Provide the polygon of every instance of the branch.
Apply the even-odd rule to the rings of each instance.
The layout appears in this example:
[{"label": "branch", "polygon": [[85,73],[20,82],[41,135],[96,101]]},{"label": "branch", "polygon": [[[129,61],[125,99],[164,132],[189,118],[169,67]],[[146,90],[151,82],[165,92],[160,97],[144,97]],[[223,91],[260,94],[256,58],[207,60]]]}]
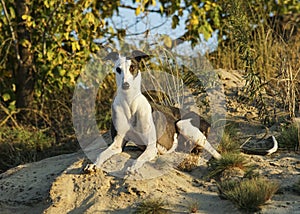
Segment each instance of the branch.
[{"label": "branch", "polygon": [[152,30],[156,29],[164,25],[168,20],[165,20],[164,22],[158,25],[146,30],[141,32],[135,33],[126,34],[126,36],[135,36],[145,34],[151,31]]},{"label": "branch", "polygon": [[13,28],[9,17],[8,14],[4,0],[1,0],[1,3],[3,7],[4,13],[8,23],[12,36],[12,40],[14,41],[15,47],[18,63],[20,64],[24,63],[22,61],[19,53],[18,42],[16,35]]},{"label": "branch", "polygon": [[[137,8],[132,6],[121,4],[119,7],[127,9],[136,10]],[[161,14],[161,10],[146,9],[145,7],[144,11],[146,12],[150,12],[157,13]]]}]

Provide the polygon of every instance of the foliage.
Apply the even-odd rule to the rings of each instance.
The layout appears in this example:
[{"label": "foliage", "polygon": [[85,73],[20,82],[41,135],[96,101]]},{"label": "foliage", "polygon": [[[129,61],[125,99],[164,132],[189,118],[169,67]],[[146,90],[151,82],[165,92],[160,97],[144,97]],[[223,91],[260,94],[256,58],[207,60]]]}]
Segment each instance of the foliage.
[{"label": "foliage", "polygon": [[276,193],[279,188],[279,184],[276,182],[271,182],[263,178],[254,178],[250,179],[244,180],[240,182],[232,181],[224,181],[218,185],[221,196],[226,198],[236,204],[240,209],[252,212],[254,211],[258,211],[263,204],[267,201],[272,198],[272,196]]},{"label": "foliage", "polygon": [[15,128],[4,126],[0,128],[0,173],[8,169],[16,166],[20,164],[24,164],[30,162],[35,162],[47,157],[67,153],[74,152],[78,150],[78,145],[74,141],[67,144],[55,143],[55,138],[48,135],[47,130],[35,130],[29,127],[23,127]]},{"label": "foliage", "polygon": [[2,127],[0,130],[0,173],[10,168],[18,165],[24,163],[36,161],[40,159],[42,155],[41,156],[42,151],[49,149],[53,143],[53,139],[47,137],[44,133],[40,132],[33,132],[29,130],[21,129],[12,129],[8,127]]},{"label": "foliage", "polygon": [[240,154],[235,152],[227,152],[229,153],[224,153],[222,154],[222,158],[219,160],[214,159],[209,162],[209,170],[208,177],[216,177],[220,176],[222,172],[228,169],[235,168],[239,168],[245,171],[250,167],[246,158]]},{"label": "foliage", "polygon": [[280,135],[278,138],[278,143],[280,148],[282,148],[292,150],[299,150],[299,139],[300,141],[298,134],[299,130],[297,126],[294,124],[292,124],[285,127],[283,127]]},{"label": "foliage", "polygon": [[242,1],[234,0],[232,1],[222,1],[222,7],[227,13],[221,23],[220,32],[220,36],[224,36],[225,40],[219,40],[218,50],[209,56],[215,66],[227,69],[240,69],[246,71],[245,77],[246,83],[244,94],[245,101],[252,105],[258,106],[261,121],[268,124],[276,121],[277,113],[276,108],[287,110],[290,114],[291,119],[295,116],[296,106],[300,96],[298,88],[300,83],[299,68],[299,50],[300,46],[299,39],[299,15],[300,9],[298,1]]},{"label": "foliage", "polygon": [[138,214],[146,214],[153,213],[158,214],[169,213],[167,209],[163,208],[166,206],[166,203],[160,198],[156,199],[146,199],[139,203],[136,208],[135,213]]},{"label": "foliage", "polygon": [[221,154],[226,153],[232,153],[239,152],[240,148],[239,148],[240,146],[236,138],[236,133],[237,131],[234,124],[229,124],[226,124],[225,128],[220,144],[218,145],[218,149]]}]

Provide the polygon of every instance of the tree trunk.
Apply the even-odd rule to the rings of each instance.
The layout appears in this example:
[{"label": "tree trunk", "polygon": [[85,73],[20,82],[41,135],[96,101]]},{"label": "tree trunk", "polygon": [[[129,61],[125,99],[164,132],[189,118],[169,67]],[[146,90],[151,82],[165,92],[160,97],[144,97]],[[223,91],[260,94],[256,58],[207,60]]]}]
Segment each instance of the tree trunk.
[{"label": "tree trunk", "polygon": [[23,15],[29,15],[28,0],[18,0],[15,2],[16,6],[16,10],[18,19],[17,34],[19,56],[17,69],[15,73],[16,83],[16,106],[21,109],[20,115],[22,119],[28,115],[29,111],[27,110],[33,108],[34,82],[33,58],[33,54],[31,52],[30,47],[26,46],[25,48],[22,44],[22,41],[26,40],[30,42],[31,41],[30,37],[30,33],[26,26],[25,20],[21,19]]}]

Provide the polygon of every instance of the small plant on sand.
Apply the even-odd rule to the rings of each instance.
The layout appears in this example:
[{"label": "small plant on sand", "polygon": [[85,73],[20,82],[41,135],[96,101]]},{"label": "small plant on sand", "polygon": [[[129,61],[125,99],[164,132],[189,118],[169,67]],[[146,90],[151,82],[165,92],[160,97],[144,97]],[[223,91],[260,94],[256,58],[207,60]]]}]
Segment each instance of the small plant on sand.
[{"label": "small plant on sand", "polygon": [[236,139],[236,133],[237,131],[234,124],[226,124],[224,132],[222,136],[221,142],[218,147],[218,151],[221,153],[227,153],[231,152],[231,153],[235,152],[239,152],[239,148],[240,146]]},{"label": "small plant on sand", "polygon": [[165,214],[170,212],[165,208],[164,207],[166,206],[166,202],[165,202],[160,198],[155,198],[151,199],[146,199],[141,202],[137,204],[136,209],[134,213],[139,214]]},{"label": "small plant on sand", "polygon": [[190,203],[189,201],[188,208],[188,212],[191,213],[197,213],[199,208],[199,203],[196,201],[191,201]]},{"label": "small plant on sand", "polygon": [[268,180],[261,178],[252,178],[254,179],[249,179],[238,182],[230,180],[231,181],[223,181],[218,185],[221,196],[231,201],[235,204],[241,209],[249,212],[258,211],[262,205],[266,203],[276,193],[279,188],[279,184],[275,182],[271,182]]},{"label": "small plant on sand", "polygon": [[190,172],[195,169],[198,165],[199,155],[197,154],[193,154],[193,153],[191,154],[182,161],[177,167],[179,170],[186,172]]},{"label": "small plant on sand", "polygon": [[299,194],[300,196],[300,178],[293,186],[293,190]]},{"label": "small plant on sand", "polygon": [[288,126],[283,128],[281,134],[278,138],[279,147],[282,148],[292,150],[299,150],[300,148],[298,148],[299,146],[299,141],[300,139],[298,139],[298,131],[299,131],[296,125],[294,124],[292,124]]},{"label": "small plant on sand", "polygon": [[226,170],[234,168],[238,168],[242,170],[247,171],[250,166],[248,163],[247,159],[245,157],[238,153],[224,153],[223,155],[222,153],[222,158],[219,160],[215,160],[214,158],[211,162],[210,160],[209,167],[210,171],[208,175],[208,177],[216,177],[222,175],[220,174]]}]

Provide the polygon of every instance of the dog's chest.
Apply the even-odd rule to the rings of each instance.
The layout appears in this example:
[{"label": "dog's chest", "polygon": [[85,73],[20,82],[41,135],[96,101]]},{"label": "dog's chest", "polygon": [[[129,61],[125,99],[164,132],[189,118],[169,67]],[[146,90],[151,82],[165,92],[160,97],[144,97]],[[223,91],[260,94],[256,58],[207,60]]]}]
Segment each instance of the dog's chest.
[{"label": "dog's chest", "polygon": [[113,107],[114,111],[118,114],[122,114],[127,121],[125,121],[129,123],[134,127],[135,127],[137,123],[137,106],[135,102],[134,101],[128,102],[127,100],[123,100],[118,97],[116,97],[114,103]]}]

